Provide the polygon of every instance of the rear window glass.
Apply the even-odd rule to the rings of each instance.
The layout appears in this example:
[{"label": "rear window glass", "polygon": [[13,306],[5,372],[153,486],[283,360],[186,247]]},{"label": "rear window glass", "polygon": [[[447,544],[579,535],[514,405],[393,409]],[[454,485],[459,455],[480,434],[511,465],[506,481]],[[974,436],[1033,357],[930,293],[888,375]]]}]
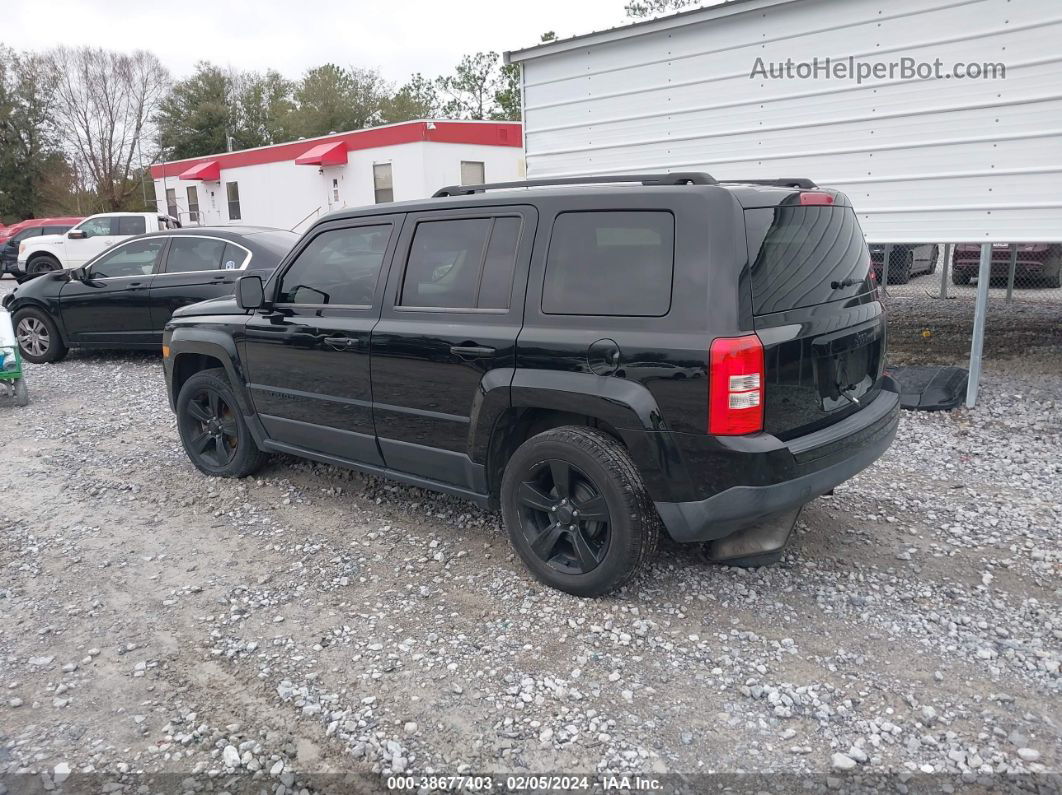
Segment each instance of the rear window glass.
[{"label": "rear window glass", "polygon": [[625,316],[664,316],[670,310],[674,264],[674,217],[665,211],[594,211],[559,214],[555,222],[549,247],[541,310],[548,314]]},{"label": "rear window glass", "polygon": [[848,207],[796,206],[773,207],[745,211],[754,310],[758,314],[767,314],[851,297],[873,289],[868,279],[870,256],[854,211]]}]

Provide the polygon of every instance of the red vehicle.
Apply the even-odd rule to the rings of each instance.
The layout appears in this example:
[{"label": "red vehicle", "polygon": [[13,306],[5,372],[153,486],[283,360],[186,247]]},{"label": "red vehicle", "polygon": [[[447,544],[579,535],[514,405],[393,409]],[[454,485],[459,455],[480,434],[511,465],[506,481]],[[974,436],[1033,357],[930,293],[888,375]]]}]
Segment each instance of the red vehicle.
[{"label": "red vehicle", "polygon": [[14,269],[17,259],[19,244],[28,238],[48,234],[62,234],[81,221],[84,217],[55,217],[31,219],[22,221],[0,230],[0,276]]},{"label": "red vehicle", "polygon": [[[1015,270],[1015,283],[1056,288],[1062,286],[1062,246],[1046,244],[1016,244],[1017,256]],[[966,285],[979,274],[981,244],[962,244],[955,246],[952,261],[952,282],[957,285]],[[993,281],[1008,279],[1011,255],[1010,244],[993,244],[990,275]]]}]

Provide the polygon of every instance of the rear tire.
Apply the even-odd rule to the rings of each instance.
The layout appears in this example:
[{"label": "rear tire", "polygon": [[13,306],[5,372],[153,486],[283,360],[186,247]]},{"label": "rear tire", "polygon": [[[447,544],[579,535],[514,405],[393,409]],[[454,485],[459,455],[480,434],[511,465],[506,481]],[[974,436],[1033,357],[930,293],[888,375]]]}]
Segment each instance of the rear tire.
[{"label": "rear tire", "polygon": [[952,283],[959,286],[971,284],[971,275],[953,270],[952,273]]},{"label": "rear tire", "polygon": [[190,460],[199,470],[211,476],[241,478],[258,470],[268,459],[268,455],[258,448],[242,415],[235,395],[223,369],[215,368],[194,373],[182,386],[176,402],[176,412],[180,439]]},{"label": "rear tire", "polygon": [[33,308],[26,308],[15,313],[13,320],[14,329],[22,357],[27,361],[36,364],[56,362],[64,358],[68,350],[60,335],[56,325],[46,312]]},{"label": "rear tire", "polygon": [[504,523],[512,545],[532,574],[542,583],[576,596],[598,596],[622,587],[656,554],[661,522],[632,459],[617,440],[595,429],[579,426],[564,426],[536,435],[520,446],[507,463],[501,486],[501,500]]},{"label": "rear tire", "polygon": [[937,264],[939,257],[939,246],[935,245],[931,248],[930,257],[930,264],[926,274],[933,275],[937,269]]}]

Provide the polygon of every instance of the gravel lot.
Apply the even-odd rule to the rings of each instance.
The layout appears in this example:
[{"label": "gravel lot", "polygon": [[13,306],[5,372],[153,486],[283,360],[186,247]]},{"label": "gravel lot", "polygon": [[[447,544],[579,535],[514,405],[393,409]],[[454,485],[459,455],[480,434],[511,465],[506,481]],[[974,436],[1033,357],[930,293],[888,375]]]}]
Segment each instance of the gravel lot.
[{"label": "gravel lot", "polygon": [[704,564],[693,549],[665,544],[650,572],[613,599],[581,600],[541,587],[527,576],[500,531],[500,517],[468,503],[313,463],[278,457],[255,480],[210,480],[192,468],[179,445],[157,355],[75,353],[58,365],[27,367],[32,404],[25,410],[0,399],[0,485],[0,794],[85,784],[86,791],[136,791],[145,773],[169,775],[170,790],[235,789],[248,780],[270,793],[330,788],[349,773],[364,790],[383,787],[387,774],[544,773],[643,773],[704,790],[699,773],[789,773],[822,787],[875,789],[887,773],[891,789],[926,791],[948,786],[1058,787],[1060,742],[1062,371],[1056,349],[1014,361],[989,362],[978,411],[904,415],[896,444],[880,463],[806,509],[786,559],[775,567],[746,572]]}]

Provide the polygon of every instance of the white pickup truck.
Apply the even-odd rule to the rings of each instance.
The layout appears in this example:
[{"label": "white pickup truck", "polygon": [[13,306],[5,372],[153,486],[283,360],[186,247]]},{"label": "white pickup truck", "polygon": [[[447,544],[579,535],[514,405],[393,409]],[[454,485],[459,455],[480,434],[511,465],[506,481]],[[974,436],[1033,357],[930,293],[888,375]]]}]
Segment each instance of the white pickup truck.
[{"label": "white pickup truck", "polygon": [[113,212],[89,216],[63,234],[45,235],[29,238],[20,244],[14,273],[17,280],[21,281],[53,270],[77,268],[116,243],[135,235],[179,227],[180,223],[170,216],[153,212]]}]

